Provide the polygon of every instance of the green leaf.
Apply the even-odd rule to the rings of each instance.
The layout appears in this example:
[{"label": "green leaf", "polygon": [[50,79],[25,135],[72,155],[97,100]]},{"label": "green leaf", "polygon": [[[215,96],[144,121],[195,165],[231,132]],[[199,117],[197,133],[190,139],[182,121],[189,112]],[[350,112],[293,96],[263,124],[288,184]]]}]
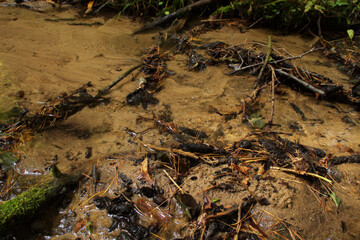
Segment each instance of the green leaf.
[{"label": "green leaf", "polygon": [[89,222],[87,223],[87,227],[86,227],[88,232],[91,234],[92,234],[91,226],[92,224],[93,223]]},{"label": "green leaf", "polygon": [[330,195],[330,196],[334,202],[336,206],[337,207],[338,207],[341,201],[341,199],[336,196],[335,192],[332,192]]},{"label": "green leaf", "polygon": [[348,37],[349,35],[350,40],[352,40],[354,36],[354,30],[352,29],[348,29],[347,31]]},{"label": "green leaf", "polygon": [[312,9],[313,5],[313,2],[312,1],[308,1],[305,6],[304,12],[306,13],[307,12]]},{"label": "green leaf", "polygon": [[220,201],[220,199],[214,198],[212,199],[211,200],[212,203],[216,203],[216,202]]},{"label": "green leaf", "polygon": [[159,2],[158,4],[159,6],[163,5],[163,2]]},{"label": "green leaf", "polygon": [[[349,5],[349,1],[345,0],[336,0],[335,3],[335,5],[340,6],[345,6]],[[331,2],[330,0],[329,2]]]},{"label": "green leaf", "polygon": [[316,5],[315,4],[314,9],[322,13],[323,14],[324,14],[323,10],[325,10],[325,7],[324,7],[320,5]]},{"label": "green leaf", "polygon": [[250,116],[250,120],[249,120],[252,125],[256,128],[260,128],[260,129],[264,127],[266,124],[264,120],[260,115],[259,113],[255,113]]},{"label": "green leaf", "polygon": [[165,15],[169,15],[170,13],[171,12],[167,11],[166,10]]}]

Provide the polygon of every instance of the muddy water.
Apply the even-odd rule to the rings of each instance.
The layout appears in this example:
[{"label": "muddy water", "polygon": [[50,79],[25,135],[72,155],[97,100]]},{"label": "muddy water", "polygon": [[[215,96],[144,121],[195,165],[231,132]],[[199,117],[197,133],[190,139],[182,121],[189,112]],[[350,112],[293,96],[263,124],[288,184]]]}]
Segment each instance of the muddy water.
[{"label": "muddy water", "polygon": [[[140,158],[147,151],[132,142],[126,128],[139,133],[152,127],[152,122],[136,123],[137,116],[152,117],[152,113],[165,109],[164,105],[169,105],[175,124],[202,130],[210,136],[205,142],[220,147],[230,144],[246,136],[253,129],[241,120],[241,116],[227,121],[212,109],[225,114],[240,108],[242,100],[252,92],[255,77],[246,74],[239,76],[227,76],[225,66],[211,66],[201,72],[189,71],[186,66],[186,56],[173,54],[167,64],[169,69],[177,74],[165,79],[161,91],[155,95],[161,103],[156,106],[151,105],[146,109],[126,105],[125,96],[137,88],[136,80],[143,75],[137,71],[117,85],[110,93],[111,104],[87,108],[59,123],[53,128],[36,135],[19,150],[24,157],[16,168],[20,173],[33,174],[47,167],[57,158],[59,168],[66,172],[76,168],[89,168],[96,162],[100,165],[101,179],[100,189],[105,189],[112,181],[116,173],[116,167],[135,180],[140,173],[140,166],[134,165],[132,159]],[[131,36],[131,32],[142,25],[126,18],[114,19],[99,18],[81,19],[75,10],[60,12],[39,13],[15,8],[0,8],[0,52],[1,108],[9,108],[17,101],[34,112],[49,98],[55,98],[63,92],[70,92],[90,81],[94,85],[90,93],[95,93],[118,78],[123,72],[140,62],[146,48],[154,45],[157,31]],[[338,169],[346,173],[346,180],[336,188],[344,204],[341,213],[328,201],[329,210],[318,212],[319,203],[302,179],[286,174],[270,173],[279,180],[274,183],[253,181],[251,192],[270,199],[271,205],[263,209],[281,218],[285,218],[294,224],[305,239],[355,239],[360,233],[355,224],[359,217],[352,214],[359,211],[359,187],[351,183],[360,175],[358,165],[345,165]],[[275,96],[274,130],[292,134],[288,139],[325,150],[336,155],[344,154],[349,147],[358,152],[360,141],[359,114],[349,106],[315,99],[293,91],[285,86],[281,86],[282,95]],[[97,210],[91,201],[86,202],[95,192],[88,183],[81,188],[89,190],[85,194],[77,195],[68,208],[64,210],[61,216],[74,216],[55,220],[53,229],[45,235],[57,236],[61,239],[89,238],[96,239],[111,239],[119,233],[119,228],[111,233],[106,232],[112,221],[103,211]],[[241,43],[258,46],[258,50],[265,50],[268,34],[272,38],[273,46],[277,51],[296,56],[311,49],[311,40],[300,36],[282,36],[264,29],[253,29],[242,32],[233,27],[225,27],[220,30],[211,31],[199,36],[201,43],[221,41],[231,44]],[[317,52],[296,61],[297,65],[330,78],[348,88],[349,77],[336,70],[336,65]],[[182,188],[192,193],[197,200],[201,200],[202,190],[210,187],[209,182],[217,169],[206,165],[193,171],[192,175],[197,177],[195,181],[187,181]],[[239,204],[248,192],[230,193],[219,190],[208,191],[209,197],[221,199],[223,205]],[[156,145],[172,146],[173,140],[153,129],[142,134],[142,141]],[[262,91],[260,102],[260,113],[267,121],[270,115],[271,105],[270,87]],[[84,219],[92,224],[93,231],[81,230],[74,232],[75,224]],[[101,23],[101,25],[85,26],[68,25],[68,21],[50,21],[46,19],[72,19],[76,22],[89,23]],[[155,180],[167,190],[169,179],[158,171]],[[304,113],[308,120],[304,120],[291,107],[290,102],[295,103]],[[109,197],[121,191],[121,186],[116,183],[110,186]],[[165,239],[176,236],[175,231],[168,230],[164,234]],[[115,160],[106,160],[106,157],[116,153],[123,157]],[[293,188],[283,189],[280,182],[285,179]],[[16,99],[17,91],[24,91],[24,98]],[[88,148],[92,149],[92,155],[86,159],[85,154]],[[347,222],[347,231],[341,230],[342,222]]]}]

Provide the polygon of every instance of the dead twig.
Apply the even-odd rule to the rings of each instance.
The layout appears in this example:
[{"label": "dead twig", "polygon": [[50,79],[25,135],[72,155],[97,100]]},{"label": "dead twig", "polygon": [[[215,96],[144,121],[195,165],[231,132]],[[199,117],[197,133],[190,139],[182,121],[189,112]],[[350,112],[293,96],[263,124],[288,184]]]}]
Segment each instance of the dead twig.
[{"label": "dead twig", "polygon": [[164,169],[163,171],[166,175],[173,183],[178,189],[182,194],[185,194],[185,192],[176,182]]},{"label": "dead twig", "polygon": [[295,76],[283,71],[284,70],[276,69],[275,70],[275,71],[290,78],[294,80],[305,87],[306,88],[320,95],[324,96],[325,94],[325,92],[321,90],[314,87],[308,83],[300,79]]},{"label": "dead twig", "polygon": [[273,170],[277,170],[285,172],[293,173],[301,175],[305,175],[315,177],[319,179],[323,180],[331,184],[332,184],[332,181],[324,177],[317,174],[303,171],[296,170],[283,168],[279,167],[271,166],[270,168]]},{"label": "dead twig", "polygon": [[131,68],[123,74],[115,81],[106,87],[102,90],[99,90],[96,96],[96,98],[100,97],[104,95],[108,94],[109,90],[115,86],[118,83],[132,72],[138,68],[142,66],[142,63]]},{"label": "dead twig", "polygon": [[[318,50],[320,50],[325,49],[322,47],[320,48],[313,48],[310,50],[300,55],[292,57],[282,59],[268,62],[268,64],[275,64],[290,60],[301,58],[306,55],[314,52]],[[235,70],[226,74],[227,75],[231,75],[241,71],[244,70],[255,67],[260,66],[264,64],[264,62],[260,62],[262,63],[258,63],[242,67]]]},{"label": "dead twig", "polygon": [[274,110],[275,102],[275,80],[276,76],[274,68],[271,66],[270,66],[272,74],[272,81],[271,88],[272,92],[271,101],[271,110],[269,122],[268,121],[269,128],[271,128],[273,121]]},{"label": "dead twig", "polygon": [[140,142],[142,141],[138,140],[136,141],[138,142],[144,146],[151,150],[162,151],[168,152],[171,153],[175,153],[183,156],[188,157],[195,159],[199,159],[199,157],[195,154],[190,152],[186,152],[179,149],[166,148],[157,146],[151,144]]},{"label": "dead twig", "polygon": [[262,85],[262,81],[263,73],[268,64],[272,50],[272,47],[271,38],[269,35],[268,40],[268,49],[265,59],[264,63],[257,78],[255,82],[255,88]]}]

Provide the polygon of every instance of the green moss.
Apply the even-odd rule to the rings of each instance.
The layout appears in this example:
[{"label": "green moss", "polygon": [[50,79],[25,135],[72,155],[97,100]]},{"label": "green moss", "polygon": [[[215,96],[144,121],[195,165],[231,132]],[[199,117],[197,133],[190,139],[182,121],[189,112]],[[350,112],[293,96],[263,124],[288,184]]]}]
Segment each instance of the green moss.
[{"label": "green moss", "polygon": [[3,152],[0,151],[0,166],[2,170],[6,171],[14,164],[18,162],[19,158],[10,152],[7,151]]},{"label": "green moss", "polygon": [[[1,112],[0,113],[0,124],[7,124],[9,120],[20,117],[21,112],[21,108],[20,108],[16,106],[14,107],[13,107],[9,110]],[[10,108],[11,106],[12,104],[10,104]],[[9,107],[9,104],[8,106],[5,107]],[[12,103],[14,104],[16,103]],[[4,106],[3,108],[5,108]]]},{"label": "green moss", "polygon": [[54,178],[44,183],[34,187],[22,193],[10,200],[6,201],[0,205],[0,234],[9,231],[10,228],[27,219],[30,219],[36,216],[41,210],[64,192],[63,189],[68,189],[69,186],[72,186],[79,181],[82,176],[80,171],[72,175],[62,175],[58,178]]},{"label": "green moss", "polygon": [[35,214],[39,209],[41,207],[45,204],[49,197],[49,196],[53,195],[53,191],[55,187],[49,184],[41,187],[33,187],[31,190],[24,192],[16,197],[2,204],[0,208],[0,231],[4,229],[7,224],[12,224],[17,219]]},{"label": "green moss", "polygon": [[237,11],[242,8],[242,4],[240,2],[236,1],[226,6],[222,6],[218,8],[217,9],[212,15],[219,15],[228,16],[236,14]]}]

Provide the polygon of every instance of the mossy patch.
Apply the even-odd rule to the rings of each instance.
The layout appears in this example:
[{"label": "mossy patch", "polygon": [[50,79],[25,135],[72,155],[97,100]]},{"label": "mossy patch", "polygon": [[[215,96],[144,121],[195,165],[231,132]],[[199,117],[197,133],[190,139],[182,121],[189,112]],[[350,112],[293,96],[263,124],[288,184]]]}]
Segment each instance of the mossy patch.
[{"label": "mossy patch", "polygon": [[1,112],[0,110],[0,124],[7,124],[9,120],[11,120],[19,117],[21,113],[21,108],[16,106],[7,111]]},{"label": "mossy patch", "polygon": [[54,186],[48,185],[40,187],[33,187],[31,190],[24,192],[16,197],[2,204],[0,208],[0,231],[4,230],[7,224],[11,224],[18,218],[29,216],[36,213],[37,210],[45,203],[47,199],[49,194],[54,190]]},{"label": "mossy patch", "polygon": [[[48,205],[54,203],[54,199],[58,200],[65,192],[78,183],[82,176],[80,171],[70,175],[61,174],[57,169],[57,173],[48,174],[40,179],[38,179],[41,183],[18,195],[12,199],[0,204],[0,235],[11,231],[23,222],[32,219]],[[60,177],[52,177],[49,179],[50,175],[52,176],[56,175]]]},{"label": "mossy patch", "polygon": [[7,151],[3,152],[0,151],[0,166],[2,170],[7,171],[11,166],[19,161],[19,158],[10,152]]}]

